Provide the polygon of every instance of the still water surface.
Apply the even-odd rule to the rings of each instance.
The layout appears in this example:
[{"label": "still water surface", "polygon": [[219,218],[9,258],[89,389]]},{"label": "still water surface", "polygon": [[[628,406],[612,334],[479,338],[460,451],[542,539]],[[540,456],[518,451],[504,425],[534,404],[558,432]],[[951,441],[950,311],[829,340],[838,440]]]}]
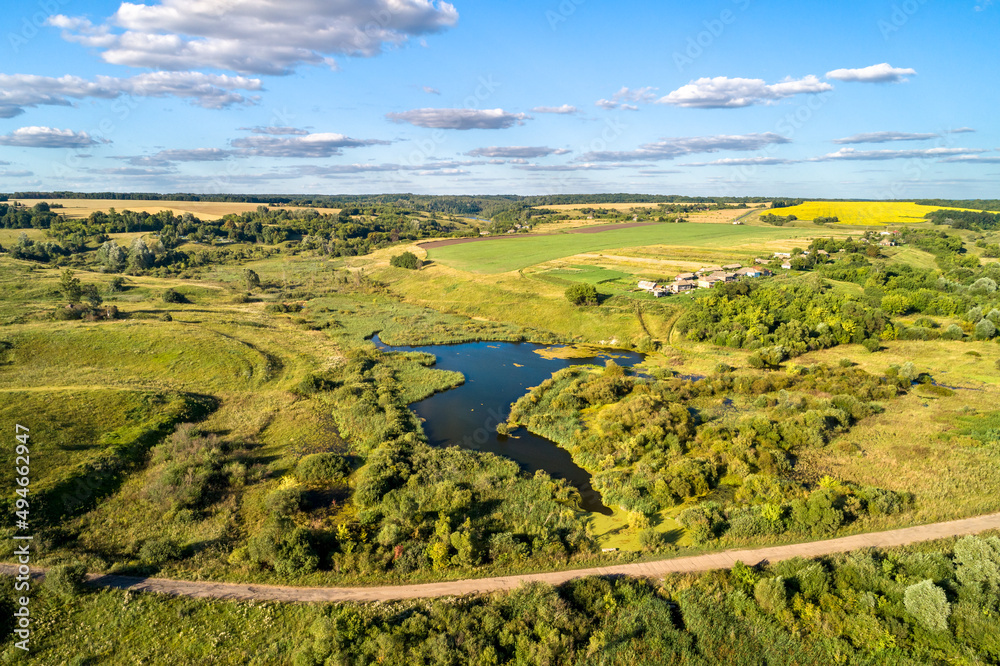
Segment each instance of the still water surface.
[{"label": "still water surface", "polygon": [[385,345],[375,336],[372,341],[383,351],[418,351],[433,354],[437,359],[436,368],[461,372],[466,378],[465,384],[410,405],[424,423],[424,429],[431,444],[437,446],[458,446],[479,451],[487,451],[515,460],[528,474],[542,469],[554,477],[564,479],[579,490],[583,510],[610,514],[599,493],[592,488],[590,474],[574,463],[569,453],[551,441],[521,428],[504,437],[496,433],[496,425],[507,418],[512,403],[560,369],[574,365],[601,364],[610,359],[623,366],[631,366],[642,361],[642,354],[617,350],[608,350],[587,358],[569,359],[547,359],[535,352],[547,346],[529,343],[483,342],[415,347]]}]

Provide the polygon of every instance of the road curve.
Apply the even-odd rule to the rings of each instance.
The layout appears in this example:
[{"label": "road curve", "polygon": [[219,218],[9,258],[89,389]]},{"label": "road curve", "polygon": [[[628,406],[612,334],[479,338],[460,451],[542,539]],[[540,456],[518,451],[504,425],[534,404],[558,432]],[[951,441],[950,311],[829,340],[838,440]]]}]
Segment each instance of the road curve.
[{"label": "road curve", "polygon": [[[88,581],[91,585],[196,598],[290,602],[367,602],[466,595],[513,589],[526,582],[541,582],[556,585],[585,576],[630,576],[656,578],[672,573],[695,572],[729,568],[738,560],[752,565],[765,561],[774,562],[799,556],[807,558],[871,547],[889,547],[970,534],[1000,528],[1000,513],[971,518],[812,542],[754,549],[734,550],[658,561],[552,572],[412,585],[341,588],[313,588],[148,578],[88,573]],[[15,575],[17,568],[14,564],[0,564],[0,574]]]}]

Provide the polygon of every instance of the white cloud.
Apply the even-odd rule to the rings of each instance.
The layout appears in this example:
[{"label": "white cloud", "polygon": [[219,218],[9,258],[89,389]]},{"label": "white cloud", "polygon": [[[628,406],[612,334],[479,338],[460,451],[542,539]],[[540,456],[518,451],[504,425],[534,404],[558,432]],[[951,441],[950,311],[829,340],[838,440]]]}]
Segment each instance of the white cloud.
[{"label": "white cloud", "polygon": [[492,147],[479,148],[471,151],[465,154],[470,156],[500,158],[534,158],[543,157],[551,155],[562,155],[571,152],[565,149],[555,149],[547,147],[534,147],[518,146],[504,147],[490,146]]},{"label": "white cloud", "polygon": [[885,150],[861,151],[851,148],[844,148],[820,157],[813,158],[809,161],[834,161],[843,160],[876,161],[896,159],[945,157],[963,155],[972,155],[986,151],[982,149],[952,148],[938,147],[938,148],[903,150]]},{"label": "white cloud", "polygon": [[285,138],[270,136],[254,136],[232,140],[232,145],[245,155],[290,158],[323,158],[341,154],[342,149],[375,145],[387,145],[391,142],[378,140],[360,140],[334,133],[319,133]]},{"label": "white cloud", "polygon": [[0,178],[20,178],[31,177],[35,175],[33,172],[24,170],[17,171],[7,170],[0,170]]},{"label": "white cloud", "polygon": [[509,113],[501,109],[487,109],[483,110],[469,109],[446,109],[424,108],[398,113],[390,113],[385,116],[390,120],[399,123],[408,123],[419,127],[462,130],[479,129],[505,129],[531,118],[528,114],[520,113]]},{"label": "white cloud", "polygon": [[799,160],[791,160],[779,158],[767,157],[752,157],[750,158],[725,158],[709,162],[695,163],[689,163],[678,165],[685,167],[729,166],[757,166],[786,165],[799,163]]},{"label": "white cloud", "polygon": [[905,76],[917,74],[915,70],[910,68],[895,68],[887,63],[882,63],[862,68],[852,69],[835,69],[826,74],[827,78],[848,82],[893,83],[906,81]]},{"label": "white cloud", "polygon": [[459,13],[451,3],[431,0],[257,0],[248,3],[229,0],[163,0],[149,4],[123,3],[105,23],[96,26],[86,19],[57,16],[49,18],[49,24],[63,29],[64,39],[102,50],[102,59],[113,64],[171,70],[214,68],[244,73],[289,74],[300,64],[335,66],[333,55],[368,57],[378,55],[387,47],[398,47],[413,37],[444,31],[457,23]]},{"label": "white cloud", "polygon": [[102,143],[111,143],[107,141],[97,141],[85,132],[77,132],[70,130],[64,130],[47,127],[30,126],[20,128],[9,134],[0,136],[0,145],[20,147],[67,148],[80,148],[93,146]]},{"label": "white cloud", "polygon": [[883,143],[899,141],[916,141],[927,140],[939,137],[941,135],[934,133],[908,133],[889,131],[883,131],[881,132],[865,133],[857,134],[843,138],[834,140],[833,143],[842,144],[875,143]]},{"label": "white cloud", "polygon": [[163,150],[148,156],[137,156],[121,158],[126,160],[130,165],[147,167],[158,166],[166,166],[178,162],[213,161],[220,161],[233,157],[233,152],[216,148],[198,148],[196,149],[179,149]]},{"label": "white cloud", "polygon": [[947,133],[955,134],[964,133],[973,133],[977,131],[973,128],[967,127],[961,127],[952,130],[948,130]]},{"label": "white cloud", "polygon": [[558,107],[542,106],[536,107],[530,110],[535,113],[552,114],[575,114],[579,111],[577,107],[568,104],[564,104]]},{"label": "white cloud", "polygon": [[441,95],[441,94],[440,90],[427,86],[423,86],[422,89],[425,93],[430,94],[437,95]]},{"label": "white cloud", "polygon": [[1000,157],[996,156],[974,155],[959,155],[957,156],[951,156],[940,160],[941,162],[954,163],[969,163],[992,164],[1000,164]]},{"label": "white cloud", "polygon": [[730,78],[722,76],[713,78],[701,78],[681,87],[658,100],[659,103],[691,108],[735,108],[770,102],[800,94],[813,94],[832,90],[832,85],[820,81],[815,75],[809,75],[800,79],[787,79],[775,84],[767,84],[763,79]]},{"label": "white cloud", "polygon": [[[526,171],[549,172],[566,172],[581,171],[608,170],[625,165],[580,163],[581,164],[555,165],[528,164],[515,166],[514,168]],[[626,165],[630,167],[635,165]]]},{"label": "white cloud", "polygon": [[0,118],[10,118],[22,114],[25,109],[44,105],[71,106],[74,100],[89,98],[115,99],[123,95],[132,95],[138,97],[164,97],[171,96],[189,99],[204,108],[219,109],[236,104],[249,104],[255,101],[233,91],[238,90],[261,90],[260,79],[207,74],[198,72],[151,72],[127,78],[100,76],[91,81],[75,76],[52,77],[18,74],[10,75],[0,74]]},{"label": "white cloud", "polygon": [[578,159],[582,162],[591,162],[596,161],[607,162],[642,161],[672,159],[678,156],[699,153],[710,153],[724,150],[743,151],[759,150],[769,145],[790,143],[789,139],[770,132],[765,134],[731,135],[722,135],[695,137],[682,137],[668,138],[658,142],[645,144],[632,151],[604,151],[587,153]]},{"label": "white cloud", "polygon": [[651,103],[656,100],[655,87],[644,87],[635,89],[631,89],[624,86],[613,95],[612,100],[619,102],[646,103]]},{"label": "white cloud", "polygon": [[246,131],[256,134],[277,135],[289,135],[304,136],[310,133],[308,130],[292,127],[276,126],[256,126],[252,127],[240,127],[239,130]]}]

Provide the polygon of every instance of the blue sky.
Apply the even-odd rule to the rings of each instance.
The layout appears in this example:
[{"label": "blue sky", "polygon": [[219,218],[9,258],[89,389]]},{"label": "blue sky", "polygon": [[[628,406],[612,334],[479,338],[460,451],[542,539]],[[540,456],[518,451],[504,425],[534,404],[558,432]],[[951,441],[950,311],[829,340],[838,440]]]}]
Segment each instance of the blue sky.
[{"label": "blue sky", "polygon": [[280,193],[508,193],[531,194],[617,192],[879,198],[996,197],[1000,173],[998,5],[991,0],[895,0],[843,3],[764,2],[757,0],[682,2],[571,0],[486,2],[408,0],[148,0],[146,5],[100,0],[35,0],[5,10],[0,50],[0,191],[41,190]]}]

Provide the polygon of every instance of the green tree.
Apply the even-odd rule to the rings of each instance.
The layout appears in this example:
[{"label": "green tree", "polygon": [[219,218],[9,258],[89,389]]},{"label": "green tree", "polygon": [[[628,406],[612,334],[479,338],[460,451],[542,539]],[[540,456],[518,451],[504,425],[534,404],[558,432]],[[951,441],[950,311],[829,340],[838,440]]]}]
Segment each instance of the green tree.
[{"label": "green tree", "polygon": [[129,269],[135,272],[140,272],[145,270],[153,265],[154,256],[142,238],[136,238],[131,245],[128,254],[128,265]]},{"label": "green tree", "polygon": [[596,289],[593,285],[583,283],[579,283],[571,286],[566,290],[565,295],[568,300],[575,305],[598,305],[598,295]]},{"label": "green tree", "polygon": [[419,270],[422,266],[422,262],[416,255],[411,252],[405,252],[401,254],[394,256],[390,259],[390,265],[393,266],[413,270]]},{"label": "green tree", "polygon": [[65,269],[62,274],[60,280],[60,289],[66,299],[71,303],[78,303],[83,295],[83,291],[79,279],[75,277],[73,272],[69,269]]},{"label": "green tree", "polygon": [[259,289],[261,284],[259,276],[253,269],[245,269],[243,273],[244,282],[247,290],[251,291],[255,289]]},{"label": "green tree", "polygon": [[919,583],[907,587],[904,593],[904,604],[908,612],[912,615],[922,624],[933,631],[945,631],[949,628],[947,621],[952,609],[944,591],[931,580],[925,580]]},{"label": "green tree", "polygon": [[103,300],[96,285],[94,284],[87,284],[82,287],[82,294],[86,299],[92,308],[97,308],[101,306],[103,302]]},{"label": "green tree", "polygon": [[107,272],[116,273],[123,271],[128,264],[128,256],[123,248],[118,245],[114,240],[108,240],[97,251],[97,260],[101,265],[103,270]]}]

